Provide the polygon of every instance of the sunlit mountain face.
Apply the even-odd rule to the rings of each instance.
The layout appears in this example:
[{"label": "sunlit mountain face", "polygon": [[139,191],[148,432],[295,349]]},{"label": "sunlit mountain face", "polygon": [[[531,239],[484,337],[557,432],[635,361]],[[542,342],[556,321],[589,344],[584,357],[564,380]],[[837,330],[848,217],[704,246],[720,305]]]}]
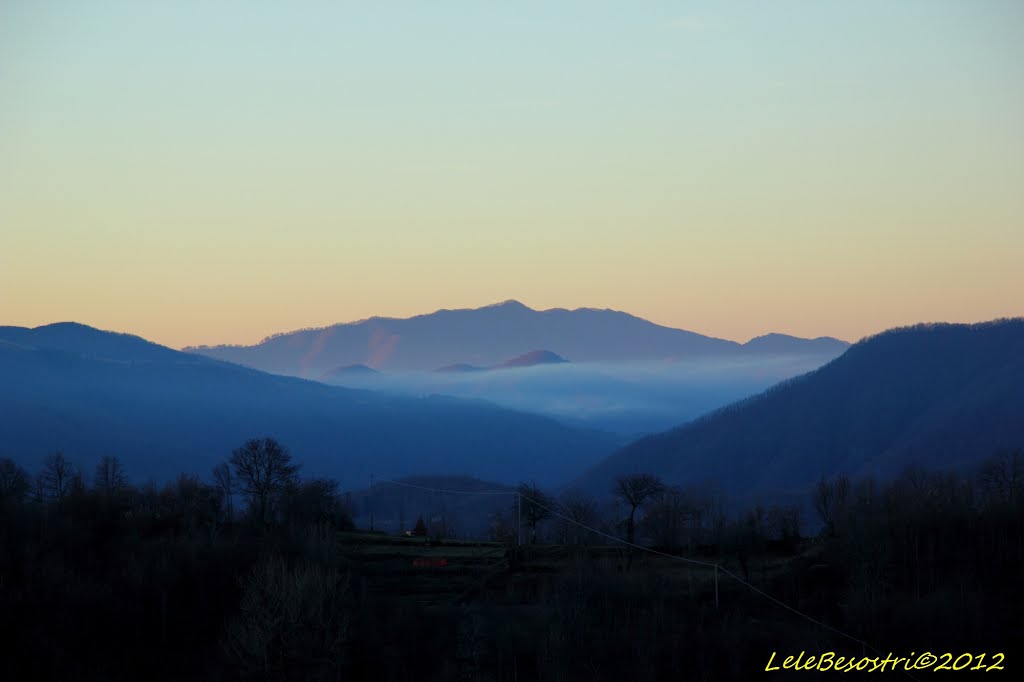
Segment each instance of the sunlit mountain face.
[{"label": "sunlit mountain face", "polygon": [[273,372],[315,378],[335,368],[361,364],[383,371],[426,371],[455,366],[534,365],[561,359],[577,363],[656,363],[709,358],[737,358],[762,355],[813,355],[835,357],[849,345],[833,338],[804,339],[776,334],[756,338],[744,344],[656,324],[624,312],[594,308],[535,310],[512,300],[476,309],[445,310],[403,319],[377,317],[318,329],[302,330],[276,334],[253,346],[197,346],[184,350]]},{"label": "sunlit mountain face", "polygon": [[513,300],[479,309],[442,311],[407,319],[378,318],[320,329],[279,334],[251,347],[220,346],[192,348],[188,351],[275,372],[308,377],[334,384],[409,395],[440,394],[483,399],[512,408],[542,413],[568,422],[631,435],[666,429],[766,388],[776,382],[816,368],[842,353],[849,344],[832,338],[804,339],[774,333],[742,344],[657,325],[623,312],[591,309],[535,311]]}]

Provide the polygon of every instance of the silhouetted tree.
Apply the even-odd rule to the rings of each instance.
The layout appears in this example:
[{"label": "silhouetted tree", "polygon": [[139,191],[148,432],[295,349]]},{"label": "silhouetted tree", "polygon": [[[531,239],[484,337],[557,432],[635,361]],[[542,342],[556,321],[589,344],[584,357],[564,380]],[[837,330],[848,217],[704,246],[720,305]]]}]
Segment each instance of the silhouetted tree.
[{"label": "silhouetted tree", "polygon": [[62,501],[77,487],[81,484],[80,477],[75,466],[66,460],[62,452],[59,451],[46,457],[42,469],[37,478],[37,493],[42,501]]},{"label": "silhouetted tree", "polygon": [[287,483],[282,493],[282,511],[284,519],[289,523],[299,525],[326,523],[338,528],[352,528],[351,516],[343,504],[339,495],[337,482],[326,478],[317,478],[308,481]]},{"label": "silhouetted tree", "polygon": [[265,524],[271,522],[274,505],[285,487],[295,482],[300,466],[294,463],[289,452],[273,438],[250,439],[241,447],[233,451],[230,461],[242,492],[247,496],[250,507],[258,519]]},{"label": "silhouetted tree", "polygon": [[630,512],[627,524],[627,541],[633,544],[635,536],[635,515],[637,510],[648,500],[662,492],[665,486],[659,477],[650,474],[640,473],[639,474],[621,475],[616,478],[614,493],[630,507]]},{"label": "silhouetted tree", "polygon": [[846,507],[850,486],[849,479],[844,475],[839,475],[834,480],[830,481],[823,477],[816,486],[813,501],[815,509],[824,524],[827,534],[831,536],[835,535],[837,526]]},{"label": "silhouetted tree", "polygon": [[344,646],[349,630],[349,613],[343,604],[348,592],[349,578],[316,564],[306,563],[290,566],[282,557],[272,557],[255,566],[242,583],[243,591],[239,615],[228,625],[222,644],[231,661],[246,678],[285,680],[341,680]]},{"label": "silhouetted tree", "polygon": [[678,549],[682,547],[688,520],[693,509],[693,505],[684,491],[676,485],[665,488],[661,493],[653,497],[649,503],[645,522],[657,545],[671,549]]},{"label": "silhouetted tree", "polygon": [[561,496],[560,503],[560,511],[567,518],[560,521],[562,540],[565,544],[585,544],[590,531],[585,530],[582,526],[594,527],[598,521],[598,510],[596,502],[591,497],[579,491],[568,491]]},{"label": "silhouetted tree", "polygon": [[1024,452],[1017,450],[1000,453],[984,462],[980,468],[979,479],[982,495],[986,502],[993,506],[1003,506],[1013,509],[1019,508],[1024,499]]},{"label": "silhouetted tree", "polygon": [[17,503],[23,500],[31,488],[29,474],[12,460],[4,457],[0,462],[0,503],[7,502]]},{"label": "silhouetted tree", "polygon": [[94,487],[108,499],[115,497],[124,489],[127,483],[122,464],[116,456],[103,456],[97,465],[94,480]]},{"label": "silhouetted tree", "polygon": [[223,462],[213,468],[212,473],[215,487],[219,490],[223,500],[226,517],[229,521],[234,519],[233,497],[234,495],[234,479],[232,473],[231,468],[227,462]]},{"label": "silhouetted tree", "polygon": [[746,580],[750,581],[750,558],[764,551],[766,513],[765,509],[756,505],[753,509],[749,510],[738,520],[727,525],[723,531],[721,543],[723,551],[728,555],[734,556],[739,563]]},{"label": "silhouetted tree", "polygon": [[221,501],[220,492],[217,488],[205,484],[194,474],[181,473],[177,479],[163,487],[159,493],[159,512],[161,516],[175,519],[184,526],[191,529],[216,524],[220,517]]},{"label": "silhouetted tree", "polygon": [[511,520],[506,512],[498,511],[490,518],[488,529],[488,536],[491,541],[505,543],[514,543],[516,529],[513,521]]},{"label": "silhouetted tree", "polygon": [[524,483],[519,484],[518,491],[520,500],[514,504],[519,504],[520,523],[525,524],[530,532],[530,544],[536,543],[537,537],[537,531],[539,524],[551,517],[551,511],[556,503],[534,483]]},{"label": "silhouetted tree", "polygon": [[767,511],[767,525],[771,534],[778,541],[789,551],[796,549],[800,539],[800,522],[801,516],[799,506],[795,505],[786,506],[774,505]]}]

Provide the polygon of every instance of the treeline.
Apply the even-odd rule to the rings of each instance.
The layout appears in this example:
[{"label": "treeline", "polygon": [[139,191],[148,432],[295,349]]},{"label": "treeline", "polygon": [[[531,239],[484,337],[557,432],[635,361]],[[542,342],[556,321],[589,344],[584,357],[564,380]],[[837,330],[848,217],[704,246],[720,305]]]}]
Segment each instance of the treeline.
[{"label": "treeline", "polygon": [[[732,517],[724,515],[713,494],[667,486],[655,477],[643,474],[620,477],[613,491],[618,500],[603,517],[595,500],[575,493],[537,498],[538,491],[521,486],[524,497],[542,500],[539,515],[524,512],[524,537],[563,541],[572,518],[617,538],[628,539],[632,529],[637,544],[716,564],[809,617],[894,655],[908,656],[911,652],[1010,653],[1024,649],[1024,452],[998,453],[973,472],[953,473],[910,468],[893,480],[834,478],[820,480],[807,496],[816,518],[806,520],[794,506],[755,507]],[[679,561],[673,578],[672,561],[643,551],[623,550],[624,559],[610,565],[592,560],[571,563],[541,594],[541,602],[553,615],[547,637],[539,644],[566,679],[747,679],[763,671],[770,651],[838,651],[846,655],[872,655],[869,649],[787,610],[740,582],[723,575],[720,580],[720,608],[714,609],[707,572],[695,588],[689,565]],[[608,540],[587,531],[570,540],[583,544]],[[1021,670],[1019,661],[1010,660],[1005,669]]]},{"label": "treeline", "polygon": [[755,545],[777,551],[796,551],[804,531],[804,521],[800,506],[775,504],[755,507],[746,514],[731,516],[727,513],[724,495],[700,486],[668,485],[658,476],[643,473],[618,476],[607,497],[599,497],[578,489],[568,489],[558,494],[542,489],[534,483],[521,483],[506,508],[492,515],[488,531],[490,540],[511,543],[587,546],[603,545],[621,540],[670,553],[716,553],[737,544],[737,538],[751,536],[751,528],[757,537]]},{"label": "treeline", "polygon": [[337,531],[352,529],[351,516],[335,480],[303,477],[288,451],[272,438],[247,441],[203,480],[186,472],[170,483],[133,485],[119,459],[105,456],[97,465],[91,483],[61,452],[47,456],[35,476],[8,459],[0,459],[0,641],[5,642],[5,678],[70,680],[209,679],[335,679],[342,669],[341,645],[348,631],[348,578],[335,551]]},{"label": "treeline", "polygon": [[[106,455],[97,463],[90,487],[81,470],[61,452],[47,455],[35,477],[9,458],[0,459],[0,504],[7,511],[20,504],[29,503],[50,514],[90,517],[94,515],[132,519],[146,518],[181,521],[211,529],[236,521],[261,525],[299,525],[321,522],[352,528],[351,514],[335,480],[324,478],[302,478],[299,474],[301,467],[284,447],[273,438],[250,439],[233,452],[228,460],[214,467],[207,482],[192,473],[182,473],[173,481],[160,486],[153,482],[140,486],[132,485],[120,458]],[[235,501],[240,498],[245,503],[236,515]]]},{"label": "treeline", "polygon": [[119,460],[103,458],[88,482],[62,455],[49,456],[33,476],[7,459],[0,462],[0,638],[5,647],[4,678],[79,680],[566,680],[749,679],[762,672],[771,652],[830,651],[861,656],[862,647],[787,610],[722,572],[716,593],[712,571],[642,550],[646,548],[716,564],[812,618],[888,652],[1012,652],[1024,649],[1024,454],[1002,453],[968,476],[914,469],[891,481],[823,479],[807,495],[817,519],[803,519],[796,507],[755,508],[728,516],[714,495],[672,486],[646,473],[621,477],[610,492],[614,503],[571,492],[557,496],[525,483],[491,530],[509,545],[509,562],[463,577],[472,586],[456,599],[423,603],[403,592],[402,581],[434,581],[445,588],[460,576],[441,569],[415,569],[406,561],[370,565],[363,558],[360,536],[338,532],[351,529],[350,509],[333,480],[302,478],[300,465],[272,438],[245,442],[203,480],[187,474],[163,486],[131,484]]}]

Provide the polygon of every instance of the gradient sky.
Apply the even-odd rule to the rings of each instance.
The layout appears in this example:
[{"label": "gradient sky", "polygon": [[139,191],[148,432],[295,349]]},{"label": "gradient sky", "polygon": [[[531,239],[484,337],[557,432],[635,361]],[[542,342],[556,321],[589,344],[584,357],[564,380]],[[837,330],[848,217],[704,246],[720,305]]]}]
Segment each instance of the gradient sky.
[{"label": "gradient sky", "polygon": [[270,333],[379,315],[401,316],[516,298],[533,307],[611,307],[672,326],[739,340],[770,331],[855,339],[891,326],[922,321],[971,321],[1024,314],[1024,4],[1017,1],[681,2],[137,2],[5,0],[0,5],[0,324],[37,325],[66,319],[133,333],[170,345],[255,341]]}]

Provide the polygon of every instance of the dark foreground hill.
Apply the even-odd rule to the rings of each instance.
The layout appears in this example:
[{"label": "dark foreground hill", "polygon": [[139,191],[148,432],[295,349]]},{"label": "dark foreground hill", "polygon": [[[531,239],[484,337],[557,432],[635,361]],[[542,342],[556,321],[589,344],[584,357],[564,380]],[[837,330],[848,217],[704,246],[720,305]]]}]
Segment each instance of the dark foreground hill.
[{"label": "dark foreground hill", "polygon": [[134,479],[165,479],[182,471],[207,472],[247,438],[270,434],[290,448],[309,474],[333,476],[345,487],[363,487],[372,473],[388,476],[454,471],[510,483],[532,478],[551,484],[563,482],[613,450],[620,442],[608,434],[565,426],[553,420],[484,403],[441,397],[405,398],[386,396],[269,374],[165,348],[136,337],[99,331],[82,325],[66,324],[31,329],[0,327],[0,452],[35,470],[45,454],[61,450],[88,473],[98,458],[107,454],[119,456]]},{"label": "dark foreground hill", "polygon": [[790,492],[801,497],[818,477],[844,472],[852,476],[877,475],[885,478],[913,465],[962,470],[1002,449],[1024,447],[1024,318],[971,325],[934,324],[891,330],[853,345],[846,353],[817,370],[778,385],[763,394],[732,405],[688,425],[636,441],[607,458],[583,476],[579,483],[597,491],[607,491],[615,475],[637,471],[655,473],[674,483],[718,485],[733,500]]}]

